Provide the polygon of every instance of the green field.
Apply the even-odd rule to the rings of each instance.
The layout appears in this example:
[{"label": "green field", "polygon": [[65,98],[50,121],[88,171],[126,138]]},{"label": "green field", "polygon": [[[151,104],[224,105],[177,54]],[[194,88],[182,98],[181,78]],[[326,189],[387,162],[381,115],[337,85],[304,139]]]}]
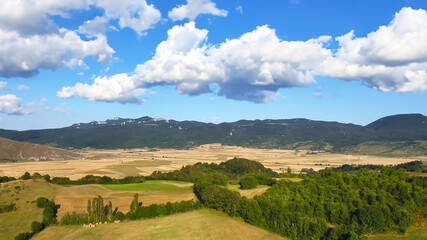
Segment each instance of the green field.
[{"label": "green field", "polygon": [[35,240],[42,240],[53,239],[62,240],[105,239],[178,239],[218,239],[223,240],[232,239],[240,240],[255,239],[284,239],[274,234],[270,233],[265,230],[252,226],[242,221],[233,219],[217,212],[205,209],[201,210],[153,219],[126,222],[115,224],[102,225],[95,228],[84,228],[81,226],[53,226],[46,229],[33,238]]},{"label": "green field", "polygon": [[162,191],[170,193],[185,193],[192,192],[192,183],[181,182],[177,181],[154,180],[150,180],[142,183],[126,184],[103,184],[103,186],[110,190],[117,191],[133,191],[131,192],[140,191]]},{"label": "green field", "polygon": [[60,187],[55,185],[50,184],[43,180],[19,180],[0,184],[0,204],[7,204],[13,202],[16,204],[17,210],[13,212],[4,213],[0,214],[0,240],[13,239],[17,234],[31,230],[30,229],[31,223],[34,221],[42,221],[42,214],[43,210],[38,208],[37,207],[34,202],[38,197],[42,196],[53,199]]},{"label": "green field", "polygon": [[378,235],[370,236],[369,239],[372,240],[418,240],[423,240],[427,239],[427,228],[413,228],[415,229],[411,229],[406,235]]}]

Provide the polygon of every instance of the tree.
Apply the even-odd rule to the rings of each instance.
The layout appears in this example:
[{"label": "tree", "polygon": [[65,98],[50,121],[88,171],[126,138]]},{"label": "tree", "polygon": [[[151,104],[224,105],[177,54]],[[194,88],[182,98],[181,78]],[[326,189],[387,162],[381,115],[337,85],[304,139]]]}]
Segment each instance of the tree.
[{"label": "tree", "polygon": [[39,197],[38,199],[37,197],[36,204],[38,208],[45,208],[47,204],[50,201],[47,198],[43,197]]},{"label": "tree", "polygon": [[25,172],[23,176],[21,176],[22,181],[23,180],[26,180],[31,179],[31,176],[29,172]]},{"label": "tree", "polygon": [[34,234],[36,234],[40,232],[42,229],[43,231],[44,226],[41,222],[35,221],[33,221],[31,225],[31,229]]},{"label": "tree", "polygon": [[134,198],[131,203],[130,207],[130,211],[131,213],[135,213],[137,210],[139,206],[138,194],[136,193],[134,196]]},{"label": "tree", "polygon": [[248,175],[243,176],[240,181],[239,184],[241,189],[251,189],[256,188],[258,184],[258,180],[257,179],[254,175],[250,174],[246,174]]}]

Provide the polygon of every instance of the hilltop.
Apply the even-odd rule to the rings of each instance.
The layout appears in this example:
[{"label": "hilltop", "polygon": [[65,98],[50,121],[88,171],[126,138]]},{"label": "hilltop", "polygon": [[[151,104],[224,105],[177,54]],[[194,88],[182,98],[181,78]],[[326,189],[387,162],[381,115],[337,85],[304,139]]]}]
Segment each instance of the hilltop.
[{"label": "hilltop", "polygon": [[[0,130],[0,136],[14,140],[43,144],[47,144],[63,148],[83,148],[87,147],[105,149],[153,147],[164,148],[189,148],[205,144],[216,143],[245,147],[291,149],[307,149],[333,151],[340,151],[348,147],[372,141],[383,143],[392,142],[400,142],[399,147],[415,144],[418,140],[427,141],[427,117],[420,114],[407,114],[385,117],[365,126],[335,122],[318,121],[300,118],[276,120],[241,120],[236,122],[215,124],[192,121],[178,121],[159,118],[144,117],[135,119],[119,118],[114,118],[103,121],[93,121],[89,123],[78,123],[68,127],[56,129],[22,131]],[[418,144],[418,145],[423,148],[424,144]],[[427,149],[420,149],[421,153]]]}]

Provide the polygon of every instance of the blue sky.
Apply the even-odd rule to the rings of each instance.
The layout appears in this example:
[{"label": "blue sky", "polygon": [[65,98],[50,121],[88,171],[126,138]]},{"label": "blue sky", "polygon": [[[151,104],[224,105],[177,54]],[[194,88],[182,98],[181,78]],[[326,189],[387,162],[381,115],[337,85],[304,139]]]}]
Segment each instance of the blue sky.
[{"label": "blue sky", "polygon": [[77,122],[86,122],[114,117],[133,118],[148,116],[180,120],[194,120],[208,122],[228,122],[243,119],[284,119],[301,117],[310,119],[360,124],[364,125],[383,116],[405,113],[421,113],[427,116],[427,2],[423,0],[352,1],[348,0],[279,0],[257,1],[227,0],[204,0],[160,1],[128,0],[123,1],[105,0],[21,1],[1,0],[0,5],[0,128],[20,130],[65,127]]}]

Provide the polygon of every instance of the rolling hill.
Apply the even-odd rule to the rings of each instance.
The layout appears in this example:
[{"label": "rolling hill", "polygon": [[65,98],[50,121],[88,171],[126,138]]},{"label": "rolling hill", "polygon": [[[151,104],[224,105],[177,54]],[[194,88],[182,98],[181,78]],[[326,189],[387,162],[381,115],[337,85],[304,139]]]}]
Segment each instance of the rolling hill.
[{"label": "rolling hill", "polygon": [[72,159],[76,159],[80,157],[78,154],[62,149],[55,148],[47,146],[40,145],[29,143],[13,141],[5,138],[0,138],[0,162],[8,162],[31,161],[44,161]]},{"label": "rolling hill", "polygon": [[[227,145],[262,148],[296,149],[301,148],[317,150],[340,151],[349,147],[368,142],[386,143],[393,142],[399,142],[397,148],[414,144],[418,141],[427,141],[427,117],[420,114],[407,114],[385,117],[365,126],[334,122],[316,121],[302,118],[283,120],[241,120],[236,122],[215,124],[192,121],[178,121],[147,117],[135,119],[114,118],[104,121],[93,121],[89,123],[78,123],[68,127],[56,129],[22,131],[0,130],[0,137],[20,141],[51,145],[62,148],[83,148],[87,147],[104,149],[152,147],[167,148],[189,148],[203,144],[216,143]],[[417,144],[423,148],[419,151],[426,153],[425,144]]]}]

